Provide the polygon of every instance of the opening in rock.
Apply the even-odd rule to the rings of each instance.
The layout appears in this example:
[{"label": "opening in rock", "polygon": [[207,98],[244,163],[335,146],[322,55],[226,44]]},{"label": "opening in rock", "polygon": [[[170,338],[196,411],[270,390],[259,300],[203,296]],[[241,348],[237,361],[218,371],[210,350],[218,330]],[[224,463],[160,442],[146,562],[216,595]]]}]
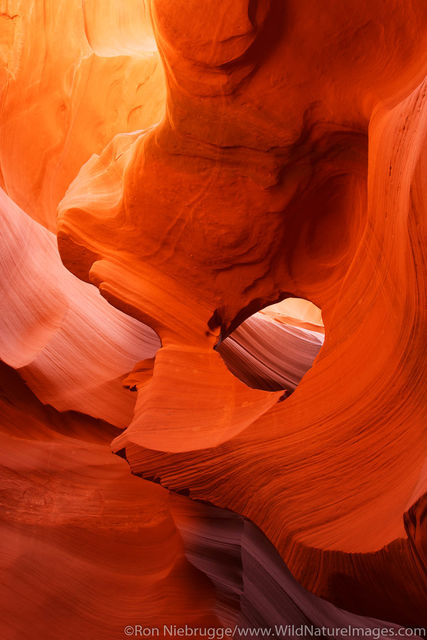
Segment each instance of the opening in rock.
[{"label": "opening in rock", "polygon": [[305,374],[311,367],[324,342],[324,327],[320,309],[307,300],[298,298],[288,298],[282,302],[266,307],[253,315],[244,322],[219,346],[218,350],[230,371],[243,382],[253,388],[272,391],[285,390],[285,397],[293,392]]}]

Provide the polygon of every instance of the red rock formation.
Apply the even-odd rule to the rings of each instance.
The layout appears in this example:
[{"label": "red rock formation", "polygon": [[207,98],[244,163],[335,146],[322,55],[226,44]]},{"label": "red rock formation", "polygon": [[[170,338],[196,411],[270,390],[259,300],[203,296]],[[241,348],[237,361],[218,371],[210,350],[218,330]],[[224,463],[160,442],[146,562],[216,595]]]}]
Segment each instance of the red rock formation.
[{"label": "red rock formation", "polygon": [[[323,325],[312,324],[287,316],[282,313],[265,311],[256,314],[244,322],[219,346],[218,350],[231,372],[250,387],[271,390],[285,389],[287,395],[295,390],[305,373],[309,370],[323,343],[324,337]],[[291,298],[285,302],[292,302]]]},{"label": "red rock formation", "polygon": [[3,327],[0,336],[0,355],[4,362],[18,369],[29,386],[42,401],[60,410],[78,410],[121,427],[127,426],[131,418],[135,402],[133,395],[123,388],[122,380],[139,359],[153,357],[160,344],[157,335],[144,325],[108,305],[95,289],[75,278],[63,267],[58,254],[55,236],[32,220],[0,190],[0,217],[2,230],[1,249],[2,253],[0,286]]},{"label": "red rock formation", "polygon": [[[392,617],[403,625],[415,627],[423,623],[425,616],[425,601],[423,597],[422,564],[417,562],[411,548],[416,538],[408,528],[408,541],[402,541],[376,554],[353,555],[344,564],[342,554],[335,554],[335,569],[331,577],[336,598],[348,603],[350,595],[353,600],[352,609],[368,615],[364,618],[339,609],[330,603],[309,593],[298,584],[272,545],[253,524],[237,514],[175,495],[171,501],[174,520],[183,538],[186,554],[190,561],[210,578],[216,587],[218,600],[217,610],[227,626],[234,626],[265,629],[281,625],[312,625],[317,628],[326,627],[331,630],[323,635],[333,635],[332,628],[372,628],[371,632],[359,632],[359,635],[393,635],[391,631],[380,630],[390,625],[379,619],[381,613],[390,618],[390,598],[398,606]],[[407,516],[419,535],[421,528],[415,522],[423,513],[423,504],[417,504]],[[312,557],[308,568],[312,571],[324,558]],[[296,637],[300,634],[289,631],[279,635]],[[349,575],[349,564],[353,564],[353,572]],[[396,631],[395,635],[404,635],[406,631]],[[314,636],[306,631],[306,637]],[[345,574],[341,569],[346,564]]]},{"label": "red rock formation", "polygon": [[[422,384],[425,277],[424,229],[427,119],[426,84],[427,14],[423,0],[355,0],[314,3],[309,0],[223,0],[151,0],[145,4],[102,2],[30,2],[25,10],[14,0],[2,16],[4,57],[0,152],[2,185],[9,196],[28,214],[56,233],[63,265],[86,283],[79,283],[59,266],[50,235],[4,197],[3,212],[9,229],[7,272],[23,254],[23,270],[6,284],[4,359],[18,369],[41,399],[63,410],[73,408],[128,428],[114,440],[113,450],[127,457],[132,472],[244,516],[260,528],[304,587],[353,612],[408,624],[421,623],[425,585],[425,559],[422,498],[425,486],[424,388]],[[322,310],[326,341],[313,366],[291,397],[282,402],[284,388],[292,389],[314,358],[321,341],[313,334],[312,317],[289,322],[255,315],[262,309],[292,296],[312,302]],[[285,365],[277,361],[279,335],[304,348]],[[162,348],[145,352],[144,323],[159,335]],[[40,260],[35,262],[19,236],[27,232]],[[147,15],[151,13],[159,54],[154,49]],[[26,520],[13,497],[17,521]],[[97,286],[108,306],[87,283]]]},{"label": "red rock formation", "polygon": [[122,637],[125,625],[161,626],[165,624],[218,625],[214,611],[215,599],[210,583],[185,560],[182,543],[170,514],[167,493],[159,487],[130,476],[126,465],[109,453],[108,442],[116,430],[108,425],[75,413],[59,413],[40,404],[14,372],[1,365],[0,411],[1,415],[0,429],[2,442],[0,472],[2,489],[0,527],[2,540],[0,593],[1,609],[1,637],[8,640],[18,637],[56,640],[60,634],[65,639],[107,638]]},{"label": "red rock formation", "polygon": [[[0,52],[0,85],[1,107],[0,139],[1,187],[30,215],[52,230],[56,230],[56,209],[67,188],[83,164],[94,153],[99,153],[116,133],[141,129],[154,123],[161,117],[164,107],[164,79],[157,51],[153,51],[153,41],[147,35],[151,30],[138,2],[127,0],[125,15],[120,3],[110,0],[89,0],[83,3],[79,0],[6,0],[0,14],[1,47]],[[135,44],[136,38],[140,43],[138,48]]]},{"label": "red rock formation", "polygon": [[[327,340],[319,358],[290,399],[270,410],[239,435],[218,448],[167,456],[141,449],[124,435],[116,439],[118,449],[126,445],[126,455],[133,471],[147,477],[157,476],[164,485],[177,490],[188,489],[192,498],[201,498],[245,515],[261,527],[285,559],[295,576],[307,587],[349,609],[359,609],[351,589],[343,590],[342,584],[364,584],[370,580],[363,575],[369,566],[373,580],[390,573],[393,564],[405,558],[405,570],[393,575],[394,593],[383,591],[381,600],[362,601],[363,613],[404,621],[408,598],[417,602],[415,617],[419,616],[424,602],[425,570],[420,553],[402,552],[403,514],[425,490],[425,432],[423,420],[422,348],[423,323],[419,303],[425,296],[421,229],[425,172],[426,92],[424,83],[405,101],[390,111],[378,112],[371,126],[371,179],[365,231],[355,251],[353,262],[341,287],[339,300],[323,310]],[[413,519],[419,522],[414,539],[422,546],[422,518]],[[372,561],[372,554],[388,544],[388,548]]]}]

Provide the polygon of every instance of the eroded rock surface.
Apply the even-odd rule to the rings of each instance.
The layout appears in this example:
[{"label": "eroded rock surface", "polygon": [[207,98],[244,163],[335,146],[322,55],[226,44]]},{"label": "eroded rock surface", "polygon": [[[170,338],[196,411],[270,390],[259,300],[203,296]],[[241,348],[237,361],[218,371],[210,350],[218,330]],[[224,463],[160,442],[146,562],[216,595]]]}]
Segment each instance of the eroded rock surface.
[{"label": "eroded rock surface", "polygon": [[[15,526],[11,546],[34,516],[31,505],[49,502],[49,479],[61,478],[51,499],[78,511],[89,486],[100,493],[119,468],[112,531],[132,528],[139,521],[139,490],[161,501],[166,492],[133,477],[129,494],[123,461],[104,458],[110,436],[114,451],[127,459],[132,473],[187,495],[182,499],[196,524],[202,500],[231,511],[264,534],[299,583],[288,588],[313,592],[303,599],[320,615],[319,597],[329,600],[328,611],[340,607],[355,614],[414,627],[425,622],[425,406],[423,376],[425,345],[425,247],[427,96],[427,13],[423,0],[286,1],[278,0],[156,0],[120,2],[11,0],[1,5],[1,216],[4,229],[1,357],[18,372],[43,403],[82,414],[53,414],[33,398],[21,406],[14,376],[6,378],[5,424],[6,469],[22,469],[8,503]],[[138,597],[158,621],[173,601],[177,620],[188,616],[188,598],[199,592],[202,620],[213,621],[219,600],[204,577],[184,571],[182,602],[176,593],[176,583],[158,583],[156,572],[174,574],[156,545],[152,560],[159,563]],[[26,490],[48,458],[31,426],[42,410],[41,423],[61,423],[61,438],[47,449],[54,459],[39,495]],[[37,633],[45,638],[42,615],[68,577],[79,575],[80,559],[73,552],[66,571],[41,596]],[[316,318],[261,310],[292,297],[309,301],[321,310],[323,325]],[[88,416],[108,420],[95,452],[84,440],[94,424]],[[35,566],[11,564],[12,585],[24,585]],[[181,544],[167,515],[154,535]],[[118,563],[109,525],[101,562]],[[80,457],[75,481],[63,488],[61,472],[67,475],[75,450]],[[108,595],[103,590],[95,618],[104,631],[112,621],[104,617]],[[130,561],[138,563],[152,543],[138,533],[131,543],[142,547]],[[91,527],[90,503],[76,517],[80,528]],[[90,556],[95,584],[107,585]],[[53,538],[63,528],[54,506]],[[37,533],[32,528],[21,548],[30,548]],[[135,583],[128,573],[122,580],[131,594]],[[28,415],[28,438],[16,436],[24,424]],[[164,594],[153,604],[146,593]],[[246,615],[234,599],[234,613]],[[44,527],[39,536],[50,546]]]}]

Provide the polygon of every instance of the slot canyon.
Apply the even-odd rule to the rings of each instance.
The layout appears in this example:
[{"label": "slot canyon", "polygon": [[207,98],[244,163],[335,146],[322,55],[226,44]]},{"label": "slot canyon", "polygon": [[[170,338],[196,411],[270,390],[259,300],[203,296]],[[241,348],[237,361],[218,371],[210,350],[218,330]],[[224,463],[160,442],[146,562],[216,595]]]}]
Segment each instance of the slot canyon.
[{"label": "slot canyon", "polygon": [[427,4],[419,0],[0,0],[0,434],[0,532],[0,636],[2,640],[119,640],[126,637],[285,638],[334,637],[427,637],[427,414],[426,410]]}]

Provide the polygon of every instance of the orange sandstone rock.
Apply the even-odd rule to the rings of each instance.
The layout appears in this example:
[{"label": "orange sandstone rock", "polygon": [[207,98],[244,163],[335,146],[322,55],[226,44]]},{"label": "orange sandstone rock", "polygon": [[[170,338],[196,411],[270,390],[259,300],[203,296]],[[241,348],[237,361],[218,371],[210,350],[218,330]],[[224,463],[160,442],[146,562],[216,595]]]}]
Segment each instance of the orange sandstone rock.
[{"label": "orange sandstone rock", "polygon": [[[425,177],[427,12],[423,0],[355,0],[314,3],[309,0],[204,0],[152,0],[146,3],[129,2],[129,13],[117,2],[97,2],[32,2],[27,10],[16,0],[2,16],[2,124],[0,144],[2,183],[7,193],[27,213],[57,233],[60,256],[71,273],[96,286],[110,304],[155,331],[162,342],[151,369],[143,360],[155,354],[140,354],[113,379],[137,388],[134,414],[117,406],[131,426],[112,443],[115,450],[126,457],[134,473],[247,517],[265,533],[301,584],[347,609],[409,624],[420,619],[425,576],[422,494],[425,490],[424,388],[422,382],[425,293],[424,247]],[[265,307],[291,297],[309,300],[322,310],[326,341],[312,368],[290,398],[278,404],[284,393],[246,385],[229,371],[220,354],[245,321]],[[30,322],[31,349],[45,348],[61,306],[40,304],[40,335]],[[75,356],[75,336],[60,345],[60,362],[68,344]],[[87,316],[99,327],[101,310]],[[159,53],[153,51],[149,13]],[[101,380],[98,365],[91,381]],[[280,335],[276,320],[270,335]],[[379,598],[378,583],[387,584]]]}]

